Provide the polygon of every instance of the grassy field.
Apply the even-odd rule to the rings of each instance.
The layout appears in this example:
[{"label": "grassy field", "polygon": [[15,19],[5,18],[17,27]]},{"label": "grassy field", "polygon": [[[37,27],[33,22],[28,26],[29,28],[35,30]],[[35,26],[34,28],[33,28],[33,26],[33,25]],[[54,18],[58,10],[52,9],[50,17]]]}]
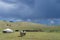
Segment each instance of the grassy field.
[{"label": "grassy field", "polygon": [[[6,22],[6,21],[0,21],[0,40],[60,40],[60,26],[54,27],[53,26],[52,27],[46,26],[46,25],[42,25],[42,24],[31,23],[31,22]],[[13,30],[38,30],[41,29],[44,30],[44,32],[27,32],[27,34],[25,36],[22,37],[19,37],[20,36],[20,33],[19,32],[14,32],[14,33],[6,33],[6,34],[3,33],[2,32],[4,29],[9,28],[13,29]],[[50,30],[58,31],[57,32],[50,32]],[[7,24],[9,25],[7,26]],[[58,32],[59,31],[59,32]]]},{"label": "grassy field", "polygon": [[60,33],[55,33],[43,32],[26,32],[28,33],[24,36],[22,37],[18,37],[20,36],[19,32],[14,32],[16,33],[11,33],[3,34],[5,33],[0,33],[0,40],[60,40]]},{"label": "grassy field", "polygon": [[[41,30],[48,31],[53,30],[60,31],[60,26],[55,27],[57,26],[49,26],[40,24],[29,22],[12,22],[0,21],[0,31],[7,28],[10,28],[14,30],[30,30],[28,29],[33,30],[38,30],[43,29]],[[8,23],[8,27],[7,25]]]},{"label": "grassy field", "polygon": [[[0,31],[4,30],[2,29],[10,28],[14,30],[37,30],[45,28],[44,27],[44,25],[35,23],[29,22],[10,22],[0,21]],[[8,27],[7,25],[8,23]]]}]

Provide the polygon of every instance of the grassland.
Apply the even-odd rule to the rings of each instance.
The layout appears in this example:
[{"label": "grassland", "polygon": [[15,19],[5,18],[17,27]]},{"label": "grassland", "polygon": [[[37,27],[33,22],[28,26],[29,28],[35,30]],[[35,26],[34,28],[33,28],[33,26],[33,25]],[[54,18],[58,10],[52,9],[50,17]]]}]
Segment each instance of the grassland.
[{"label": "grassland", "polygon": [[[11,29],[15,30],[19,29],[17,30],[38,30],[43,29],[41,30],[48,31],[53,30],[60,31],[60,26],[54,27],[56,26],[52,26],[52,27],[40,24],[29,22],[12,22],[0,21],[0,31],[7,28],[11,28]],[[7,25],[8,23],[8,27]]]},{"label": "grassland", "polygon": [[[54,26],[50,27],[45,25],[39,24],[28,22],[12,22],[0,21],[0,40],[60,40],[60,31],[60,26],[56,27],[52,27]],[[37,30],[41,29],[45,31],[46,32],[26,32],[28,33],[24,36],[22,37],[18,37],[21,35],[20,34],[19,32],[9,33],[5,33],[7,34],[2,33],[3,30],[7,28],[10,28],[14,30],[30,30],[28,29],[33,30]],[[59,32],[48,32],[51,30],[59,31]],[[8,23],[8,27],[7,25]]]},{"label": "grassland", "polygon": [[19,32],[14,32],[16,33],[12,33],[8,34],[9,33],[6,34],[0,33],[0,40],[60,40],[60,33],[54,33],[42,32],[27,32],[26,36],[22,37],[18,37],[20,36]]},{"label": "grassland", "polygon": [[[15,30],[19,29],[17,30],[30,30],[28,29],[32,30],[41,29],[45,27],[41,24],[39,24],[28,22],[10,22],[0,21],[0,31],[7,28],[11,28],[11,29]],[[8,27],[7,25],[8,23]]]}]

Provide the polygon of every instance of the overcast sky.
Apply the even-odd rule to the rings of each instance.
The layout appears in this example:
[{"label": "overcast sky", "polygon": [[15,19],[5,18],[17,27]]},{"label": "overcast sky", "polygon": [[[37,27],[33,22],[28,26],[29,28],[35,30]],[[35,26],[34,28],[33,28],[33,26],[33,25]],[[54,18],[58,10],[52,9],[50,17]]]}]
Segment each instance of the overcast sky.
[{"label": "overcast sky", "polygon": [[29,18],[33,19],[46,18],[60,18],[60,2],[59,4],[60,1],[58,0],[0,0],[0,17],[7,18],[21,18],[25,19]]},{"label": "overcast sky", "polygon": [[31,18],[33,20],[37,19],[36,20],[43,18],[43,19],[46,18],[60,18],[60,0],[0,0],[0,19],[4,19],[11,20],[15,19],[13,20],[18,19],[18,22],[20,20],[21,22],[23,18],[23,20],[31,21]]}]

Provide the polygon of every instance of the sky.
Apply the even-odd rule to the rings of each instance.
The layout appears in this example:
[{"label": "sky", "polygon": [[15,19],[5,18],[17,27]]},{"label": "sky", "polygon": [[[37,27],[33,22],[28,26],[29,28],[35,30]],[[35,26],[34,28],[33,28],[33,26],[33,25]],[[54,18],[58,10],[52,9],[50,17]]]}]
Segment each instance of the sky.
[{"label": "sky", "polygon": [[[42,20],[46,19],[49,20],[47,19],[53,18],[58,19],[59,22],[60,18],[60,0],[0,0],[0,19],[3,20],[11,20],[22,21],[26,20],[24,21],[36,21],[37,19],[37,22],[40,22],[40,19],[44,19]],[[43,24],[43,21],[42,22]],[[45,23],[45,22],[44,21],[44,23]]]}]

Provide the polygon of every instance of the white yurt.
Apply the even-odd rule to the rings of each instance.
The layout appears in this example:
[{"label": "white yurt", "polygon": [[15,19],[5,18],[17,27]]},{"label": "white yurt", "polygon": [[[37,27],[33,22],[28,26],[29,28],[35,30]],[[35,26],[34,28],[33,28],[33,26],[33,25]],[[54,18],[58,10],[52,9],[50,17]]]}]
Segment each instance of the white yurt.
[{"label": "white yurt", "polygon": [[4,33],[12,33],[14,31],[12,29],[6,28],[8,29],[4,29],[3,32]]}]

